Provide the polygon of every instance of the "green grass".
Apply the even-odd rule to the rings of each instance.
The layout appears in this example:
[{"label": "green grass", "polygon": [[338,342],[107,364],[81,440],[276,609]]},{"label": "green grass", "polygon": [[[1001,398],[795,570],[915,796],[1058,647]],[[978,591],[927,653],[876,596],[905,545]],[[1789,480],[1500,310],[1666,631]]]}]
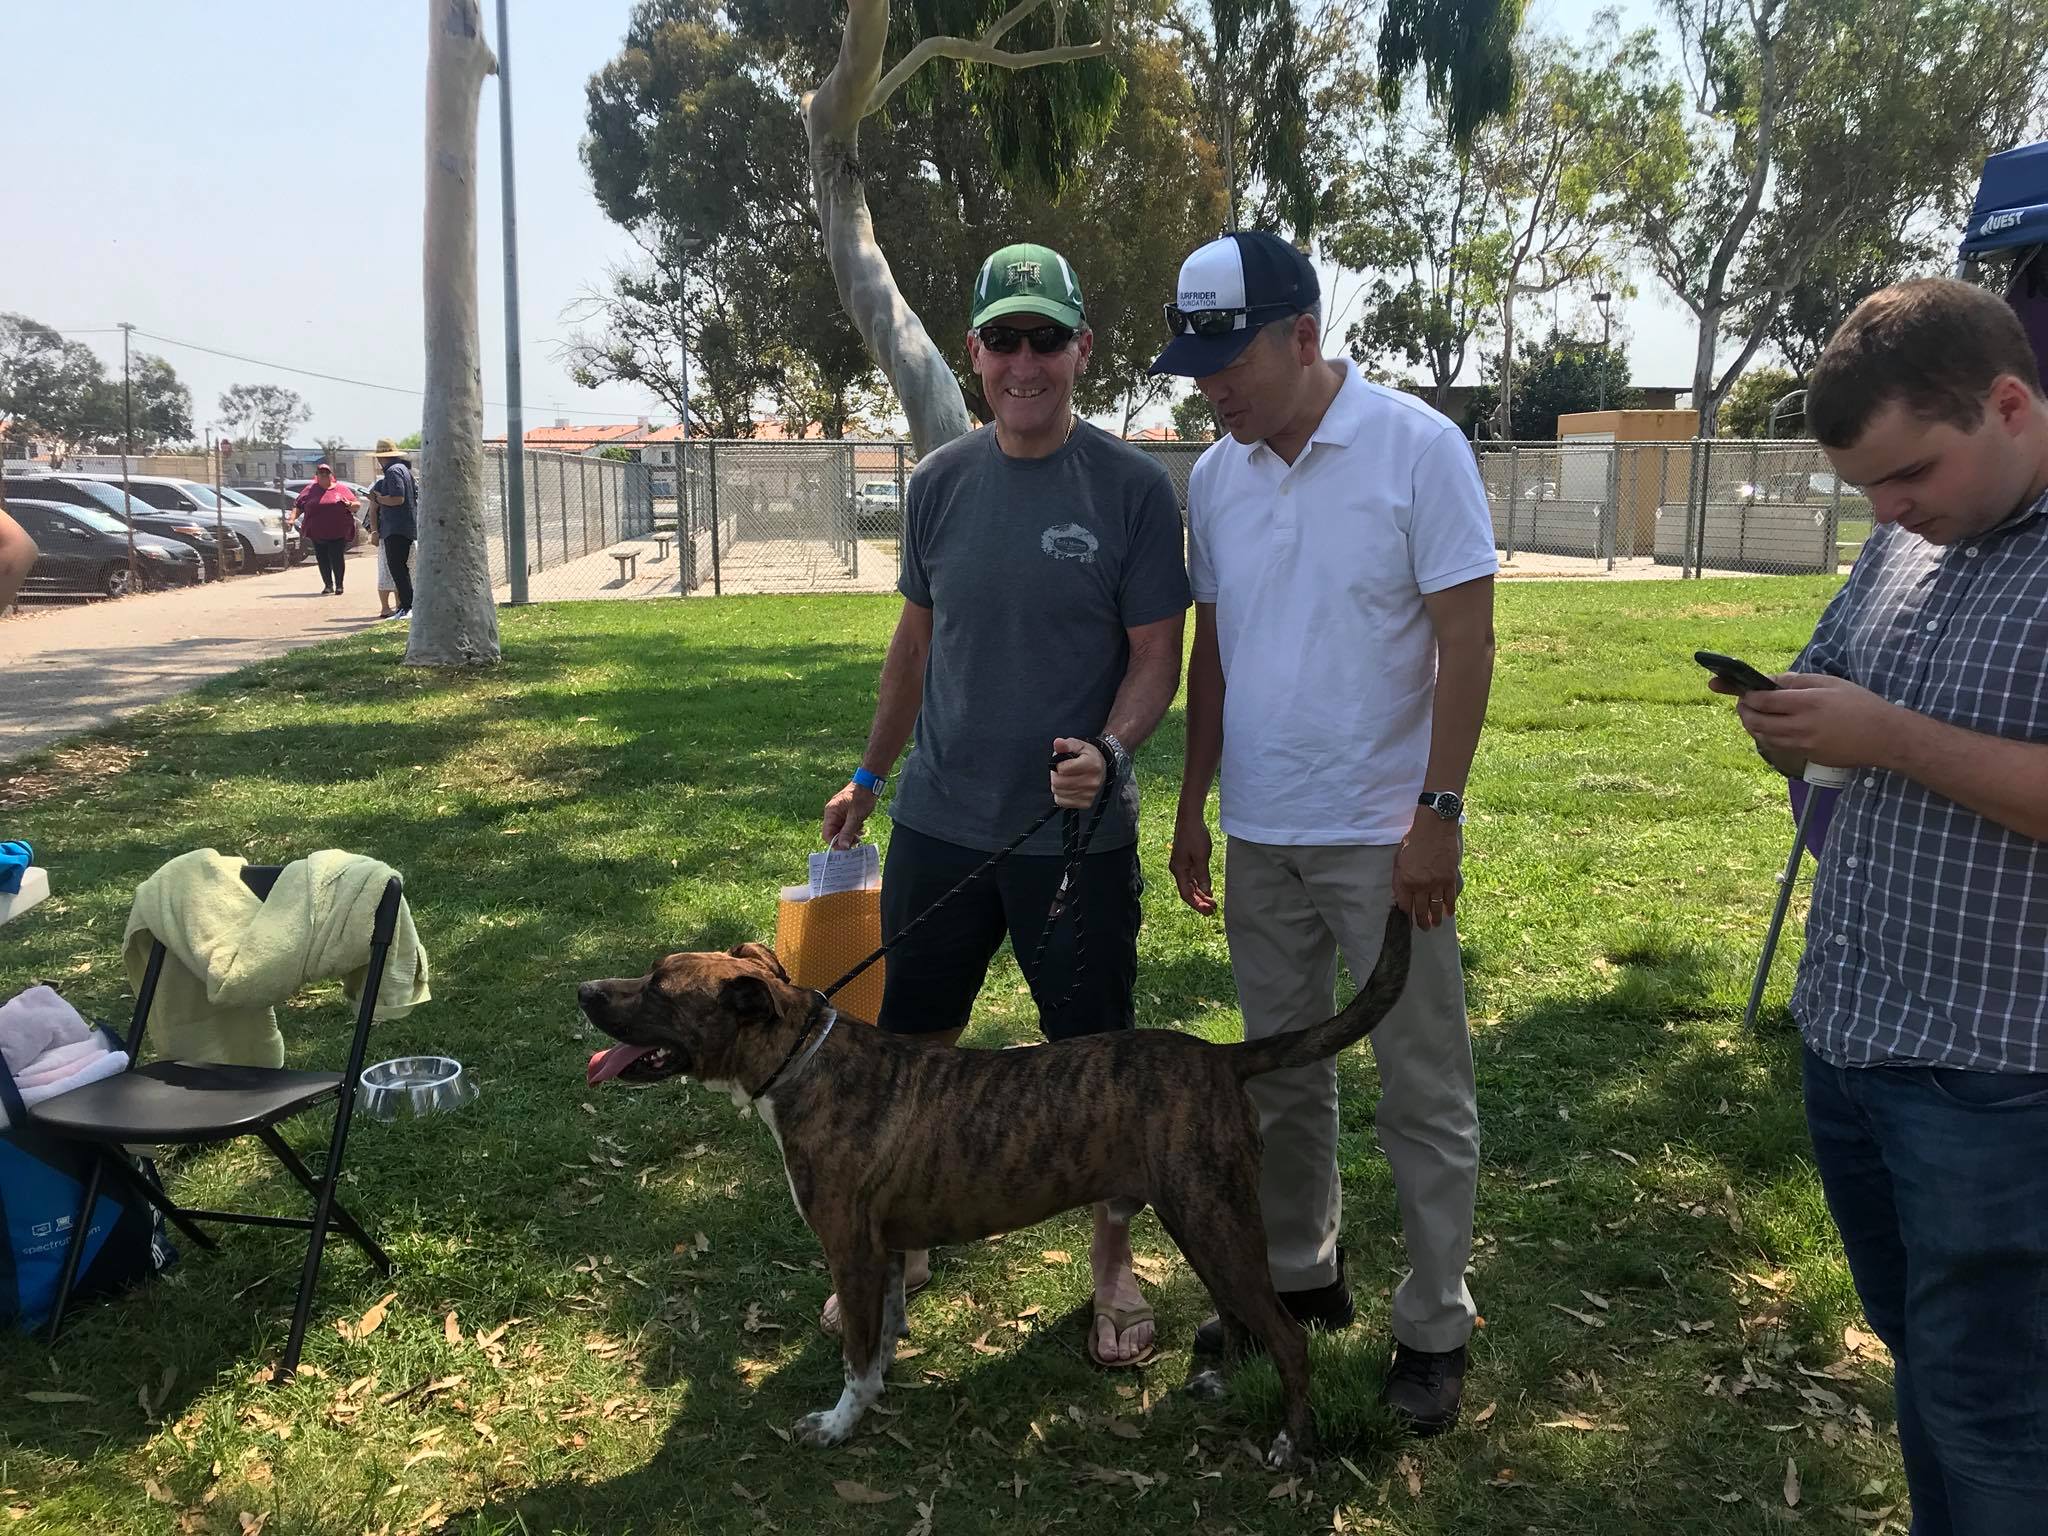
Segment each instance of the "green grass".
[{"label": "green grass", "polygon": [[[1462,1430],[1424,1446],[1397,1442],[1374,1407],[1400,1250],[1393,1190],[1370,1130],[1376,1084],[1366,1052],[1343,1059],[1345,1232],[1363,1319],[1348,1336],[1317,1341],[1316,1409],[1330,1451],[1311,1478],[1277,1480],[1244,1456],[1277,1411],[1270,1368],[1250,1369],[1220,1406],[1176,1394],[1207,1298],[1149,1215],[1136,1228],[1167,1349],[1146,1374],[1100,1375],[1081,1356],[1087,1228],[1079,1217],[940,1255],[934,1285],[911,1309],[917,1347],[854,1446],[822,1455],[791,1448],[779,1431],[838,1392],[837,1352],[812,1325],[828,1287],[762,1128],[694,1085],[587,1090],[575,981],[640,970],[657,951],[771,937],[775,887],[799,876],[821,805],[859,749],[894,603],[860,598],[548,606],[505,614],[506,666],[451,678],[400,669],[394,638],[377,632],[256,667],[0,775],[7,834],[35,842],[61,894],[4,933],[0,996],[50,978],[94,1015],[126,1017],[117,946],[133,886],[169,854],[206,844],[268,862],[335,845],[397,864],[434,963],[436,1001],[379,1031],[374,1052],[450,1051],[480,1076],[484,1097],[457,1117],[358,1128],[345,1187],[401,1264],[387,1321],[357,1343],[337,1334],[387,1290],[347,1244],[331,1247],[300,1382],[276,1391],[251,1380],[281,1349],[296,1272],[292,1237],[241,1228],[132,1297],[82,1309],[52,1354],[30,1338],[0,1342],[0,1503],[22,1532],[231,1533],[265,1517],[272,1533],[602,1533],[1047,1530],[1086,1518],[1136,1531],[1657,1532],[1869,1529],[1839,1511],[1902,1498],[1883,1368],[1842,1359],[1855,1300],[1808,1161],[1783,997],[1798,939],[1787,943],[1763,1031],[1745,1038],[1738,1018],[1789,833],[1784,797],[1688,657],[1701,646],[1781,665],[1801,644],[1832,583],[1779,580],[1511,586],[1501,593],[1499,678],[1473,793],[1464,924],[1485,1139],[1472,1285],[1482,1307]],[[1177,712],[1140,756],[1147,798],[1140,1022],[1227,1038],[1239,1028],[1221,928],[1178,907],[1162,869],[1180,748]],[[185,1200],[298,1209],[258,1148],[194,1155],[170,1174]],[[349,1022],[332,986],[287,1014],[294,1061],[338,1061]],[[1028,999],[1007,957],[986,990],[969,1044],[1030,1038]],[[891,1495],[873,1508],[837,1496],[835,1479]],[[1783,1495],[1788,1457],[1804,1485],[1796,1512]],[[32,1403],[29,1390],[83,1394],[91,1402]]]}]

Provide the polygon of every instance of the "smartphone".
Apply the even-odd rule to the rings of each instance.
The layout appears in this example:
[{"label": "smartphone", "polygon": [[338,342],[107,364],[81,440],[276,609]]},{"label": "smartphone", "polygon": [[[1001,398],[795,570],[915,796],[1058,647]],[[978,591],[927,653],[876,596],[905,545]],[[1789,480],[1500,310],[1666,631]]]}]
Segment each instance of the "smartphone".
[{"label": "smartphone", "polygon": [[1739,659],[1702,650],[1694,653],[1697,662],[1725,682],[1740,690],[1776,690],[1781,686],[1749,664]]}]

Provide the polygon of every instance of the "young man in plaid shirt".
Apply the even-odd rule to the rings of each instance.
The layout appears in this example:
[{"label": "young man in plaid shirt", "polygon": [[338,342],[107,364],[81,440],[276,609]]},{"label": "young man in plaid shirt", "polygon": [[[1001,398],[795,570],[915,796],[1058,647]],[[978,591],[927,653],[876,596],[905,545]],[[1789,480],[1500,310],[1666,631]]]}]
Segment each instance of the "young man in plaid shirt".
[{"label": "young man in plaid shirt", "polygon": [[1772,764],[1794,775],[1809,761],[1857,770],[1836,805],[1818,871],[1792,1009],[1804,1033],[1804,1093],[1817,1164],[1867,1317],[1894,1357],[1899,1433],[1918,1536],[2011,1536],[2048,1530],[2048,403],[2022,326],[1996,295],[1956,281],[1904,283],[1866,299],[1831,341],[1808,381],[1807,419],[1840,475],[1868,495],[1876,524],[1854,569],[1779,690],[1743,693],[1738,714]]}]

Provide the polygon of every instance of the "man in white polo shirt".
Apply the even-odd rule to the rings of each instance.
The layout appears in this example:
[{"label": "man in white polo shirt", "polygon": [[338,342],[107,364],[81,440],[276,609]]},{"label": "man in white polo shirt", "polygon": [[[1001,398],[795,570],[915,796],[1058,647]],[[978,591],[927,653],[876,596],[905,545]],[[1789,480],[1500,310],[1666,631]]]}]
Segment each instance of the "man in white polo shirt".
[{"label": "man in white polo shirt", "polygon": [[[1189,489],[1189,567],[1198,621],[1187,686],[1187,761],[1170,865],[1184,902],[1213,913],[1206,801],[1220,764],[1228,940],[1247,1038],[1307,1027],[1332,1013],[1338,952],[1360,979],[1374,967],[1389,901],[1411,913],[1418,929],[1405,998],[1370,1038],[1383,1086],[1376,1122],[1396,1187],[1411,1270],[1392,1298],[1394,1356],[1382,1397],[1415,1432],[1433,1435],[1456,1423],[1475,1308],[1466,1280],[1479,1158],[1476,1097],[1454,909],[1460,886],[1462,798],[1485,712],[1493,662],[1492,587],[1497,565],[1487,502],[1471,451],[1451,422],[1414,398],[1367,382],[1351,365],[1321,356],[1319,280],[1307,258],[1277,236],[1240,231],[1199,249],[1185,262],[1167,319],[1175,337],[1151,371],[1192,376],[1229,431],[1195,466]],[[1340,1245],[1337,1067],[1328,1061],[1251,1082],[1265,1143],[1261,1198],[1275,1287],[1304,1324],[1344,1327],[1354,1316]],[[1197,1335],[1197,1348],[1220,1348],[1222,1329],[1212,1323]]]}]

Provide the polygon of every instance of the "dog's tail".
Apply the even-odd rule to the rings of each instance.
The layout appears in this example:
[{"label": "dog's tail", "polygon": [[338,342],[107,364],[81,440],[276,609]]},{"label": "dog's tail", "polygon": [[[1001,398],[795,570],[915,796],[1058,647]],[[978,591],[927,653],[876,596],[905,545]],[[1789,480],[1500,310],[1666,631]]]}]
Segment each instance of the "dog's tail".
[{"label": "dog's tail", "polygon": [[1235,1069],[1240,1080],[1279,1070],[1304,1066],[1333,1055],[1365,1036],[1385,1018],[1404,991],[1408,976],[1413,924],[1409,915],[1396,906],[1390,910],[1382,947],[1373,972],[1348,1006],[1331,1018],[1308,1029],[1284,1033],[1232,1047]]}]

